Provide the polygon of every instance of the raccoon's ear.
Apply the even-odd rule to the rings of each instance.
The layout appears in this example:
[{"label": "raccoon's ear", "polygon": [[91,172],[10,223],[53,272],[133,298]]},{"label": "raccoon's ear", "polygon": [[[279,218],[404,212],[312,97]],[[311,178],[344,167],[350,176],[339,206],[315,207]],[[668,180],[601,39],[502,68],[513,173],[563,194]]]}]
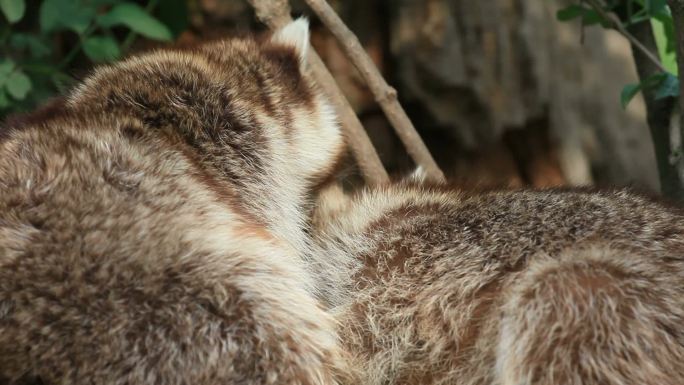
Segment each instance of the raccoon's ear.
[{"label": "raccoon's ear", "polygon": [[309,43],[309,21],[304,17],[300,17],[275,32],[271,38],[271,41],[280,44],[292,47],[295,51],[301,63],[304,63],[306,59]]}]

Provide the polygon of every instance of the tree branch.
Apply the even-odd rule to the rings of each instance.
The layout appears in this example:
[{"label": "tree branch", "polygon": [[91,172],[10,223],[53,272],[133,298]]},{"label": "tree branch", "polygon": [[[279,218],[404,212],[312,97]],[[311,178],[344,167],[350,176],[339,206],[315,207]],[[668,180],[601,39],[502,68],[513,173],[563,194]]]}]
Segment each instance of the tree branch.
[{"label": "tree branch", "polygon": [[[670,199],[681,202],[684,195],[684,186],[677,174],[677,170],[671,162],[671,144],[670,127],[674,104],[673,98],[655,99],[655,88],[643,87],[642,92],[646,106],[647,120],[655,152],[662,194]],[[632,46],[632,52],[638,75],[642,82],[652,76],[665,71],[659,61],[654,61],[650,53],[656,51],[657,47],[650,22],[639,22],[622,28],[633,38],[629,40]],[[629,16],[626,5],[624,3],[615,10],[621,26],[621,20],[626,20]],[[638,41],[642,49],[635,45],[633,41]]]},{"label": "tree branch", "polygon": [[[316,80],[335,107],[348,144],[366,182],[370,184],[383,184],[389,182],[389,177],[380,160],[366,132],[351,106],[340,90],[332,76],[314,49],[310,46],[309,53],[309,67]],[[277,29],[292,21],[288,0],[248,0],[255,10],[258,18],[271,29]]]},{"label": "tree branch", "polygon": [[404,144],[407,151],[417,164],[424,168],[429,178],[439,181],[444,181],[445,177],[401,106],[398,101],[396,91],[388,85],[353,33],[347,27],[325,0],[305,0],[308,4],[337,39],[347,56],[359,71],[363,77],[398,135]]},{"label": "tree branch", "polygon": [[600,15],[602,19],[609,21],[612,24],[611,27],[628,39],[632,46],[638,50],[659,69],[663,72],[668,72],[661,63],[657,56],[648,48],[644,45],[625,28],[620,18],[613,14],[606,12],[599,0],[586,0],[592,8]]}]

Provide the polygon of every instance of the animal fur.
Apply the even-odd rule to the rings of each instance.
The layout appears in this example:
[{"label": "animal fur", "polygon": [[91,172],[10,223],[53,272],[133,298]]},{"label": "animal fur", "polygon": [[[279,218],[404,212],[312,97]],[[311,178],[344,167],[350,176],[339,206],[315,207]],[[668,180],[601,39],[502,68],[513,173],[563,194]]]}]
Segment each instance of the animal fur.
[{"label": "animal fur", "polygon": [[684,216],[681,211],[624,191],[500,191],[468,193],[443,187],[428,187],[412,182],[365,190],[351,198],[332,187],[323,194],[315,218],[320,259],[317,268],[322,297],[338,320],[344,347],[352,356],[358,384],[551,385],[684,385]]},{"label": "animal fur", "polygon": [[306,196],[342,151],[342,142],[330,107],[303,71],[308,41],[308,24],[299,19],[265,40],[237,39],[206,44],[189,50],[162,50],[99,68],[69,95],[33,115],[8,121],[0,131],[0,383],[39,382],[45,384],[164,384],[334,384],[333,371],[342,365],[331,320],[311,295],[313,282],[304,261]]},{"label": "animal fur", "polygon": [[309,33],[301,19],[262,41],[243,39],[212,43],[189,50],[164,50],[101,68],[64,99],[32,115],[7,122],[0,132],[0,384],[193,384],[334,384],[338,378],[349,384],[578,385],[682,385],[684,379],[684,214],[629,192],[547,191],[490,192],[477,194],[420,185],[420,172],[412,182],[368,189],[351,199],[335,188],[325,192],[314,218],[314,242],[308,239],[309,193],[330,175],[344,147],[330,107],[303,72]]}]

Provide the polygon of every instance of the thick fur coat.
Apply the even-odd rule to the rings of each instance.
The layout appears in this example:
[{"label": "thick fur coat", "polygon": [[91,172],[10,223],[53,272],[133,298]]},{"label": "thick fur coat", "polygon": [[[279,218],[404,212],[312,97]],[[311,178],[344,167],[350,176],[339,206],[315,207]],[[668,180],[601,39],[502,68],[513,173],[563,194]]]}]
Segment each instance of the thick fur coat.
[{"label": "thick fur coat", "polygon": [[335,384],[586,385],[682,385],[684,381],[684,217],[681,211],[625,191],[499,191],[472,193],[409,182],[366,189],[350,199],[333,187],[322,195],[309,230],[310,194],[332,173],[344,147],[330,107],[304,72],[309,32],[301,19],[263,40],[240,39],[210,43],[188,50],[163,50],[100,68],[65,98],[29,116],[7,121],[0,131],[0,384],[101,385]]},{"label": "thick fur coat", "polygon": [[499,191],[471,193],[409,182],[366,190],[349,199],[333,188],[324,194],[315,219],[319,241],[315,254],[325,256],[318,268],[323,297],[338,321],[345,349],[352,355],[358,384],[551,385],[684,385],[684,217],[679,210],[624,191]]},{"label": "thick fur coat", "polygon": [[162,50],[99,68],[68,96],[33,114],[5,122],[0,135],[0,383],[87,384],[116,385],[169,384],[333,384],[332,370],[341,364],[332,320],[311,296],[313,282],[304,263],[306,196],[342,151],[342,142],[330,107],[303,71],[308,41],[308,23],[299,19],[265,40],[239,39],[211,43],[188,50]]}]

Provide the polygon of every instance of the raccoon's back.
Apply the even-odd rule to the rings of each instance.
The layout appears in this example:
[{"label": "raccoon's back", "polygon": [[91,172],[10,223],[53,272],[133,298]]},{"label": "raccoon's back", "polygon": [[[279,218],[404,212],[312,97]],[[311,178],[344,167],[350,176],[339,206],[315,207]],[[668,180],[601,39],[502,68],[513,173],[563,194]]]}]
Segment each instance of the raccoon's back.
[{"label": "raccoon's back", "polygon": [[[527,383],[525,375],[533,378],[530,383],[561,383],[621,383],[619,378],[642,379],[650,375],[652,383],[664,383],[661,376],[674,368],[683,371],[684,334],[678,326],[684,319],[684,218],[679,211],[627,192],[547,191],[496,192],[474,195],[457,192],[434,192],[423,188],[372,191],[353,203],[339,223],[326,230],[333,236],[328,246],[333,255],[351,255],[356,263],[340,260],[357,268],[349,273],[348,302],[339,307],[342,340],[353,353],[367,383],[441,383],[490,384]],[[377,216],[365,222],[354,215]],[[619,354],[635,354],[624,362]],[[602,353],[601,349],[617,352],[615,356]],[[565,381],[564,376],[574,376],[575,382]],[[635,365],[627,372],[625,362]],[[588,352],[578,359],[575,352]]]},{"label": "raccoon's back", "polygon": [[[235,215],[217,203],[217,199],[193,178],[200,172],[175,148],[159,140],[140,139],[135,121],[105,121],[93,118],[59,120],[13,132],[0,145],[0,378],[17,379],[37,373],[48,383],[63,381],[74,383],[89,377],[96,383],[119,383],[122,371],[107,368],[128,368],[132,372],[162,357],[164,340],[171,339],[180,343],[193,341],[192,323],[212,318],[207,309],[216,306],[210,297],[205,304],[196,304],[195,293],[222,291],[202,270],[211,266],[211,253],[192,235],[217,225],[212,216],[229,220]],[[130,374],[131,378],[149,375],[164,379],[164,370]],[[165,365],[180,365],[167,356]]]},{"label": "raccoon's back", "polygon": [[90,117],[62,120],[14,132],[0,144],[0,382],[15,385],[38,379],[42,384],[159,385],[201,384],[205,385],[281,383],[294,384],[334,383],[328,370],[339,357],[330,318],[318,306],[305,288],[308,279],[295,251],[265,229],[263,225],[242,209],[230,185],[200,166],[190,150],[148,127],[146,132],[135,120],[104,120]]},{"label": "raccoon's back", "polygon": [[[95,117],[76,117],[49,121],[42,125],[13,131],[0,145],[0,247],[4,250],[0,266],[13,262],[19,254],[34,254],[42,259],[55,255],[96,255],[114,258],[120,254],[146,254],[154,242],[155,254],[174,254],[173,250],[157,249],[164,245],[173,245],[178,243],[173,224],[180,224],[178,218],[207,210],[207,204],[216,204],[218,197],[212,196],[196,177],[202,174],[180,150],[159,137],[141,138],[143,130],[136,121],[102,119]],[[129,245],[131,250],[121,251],[121,245]]]}]

